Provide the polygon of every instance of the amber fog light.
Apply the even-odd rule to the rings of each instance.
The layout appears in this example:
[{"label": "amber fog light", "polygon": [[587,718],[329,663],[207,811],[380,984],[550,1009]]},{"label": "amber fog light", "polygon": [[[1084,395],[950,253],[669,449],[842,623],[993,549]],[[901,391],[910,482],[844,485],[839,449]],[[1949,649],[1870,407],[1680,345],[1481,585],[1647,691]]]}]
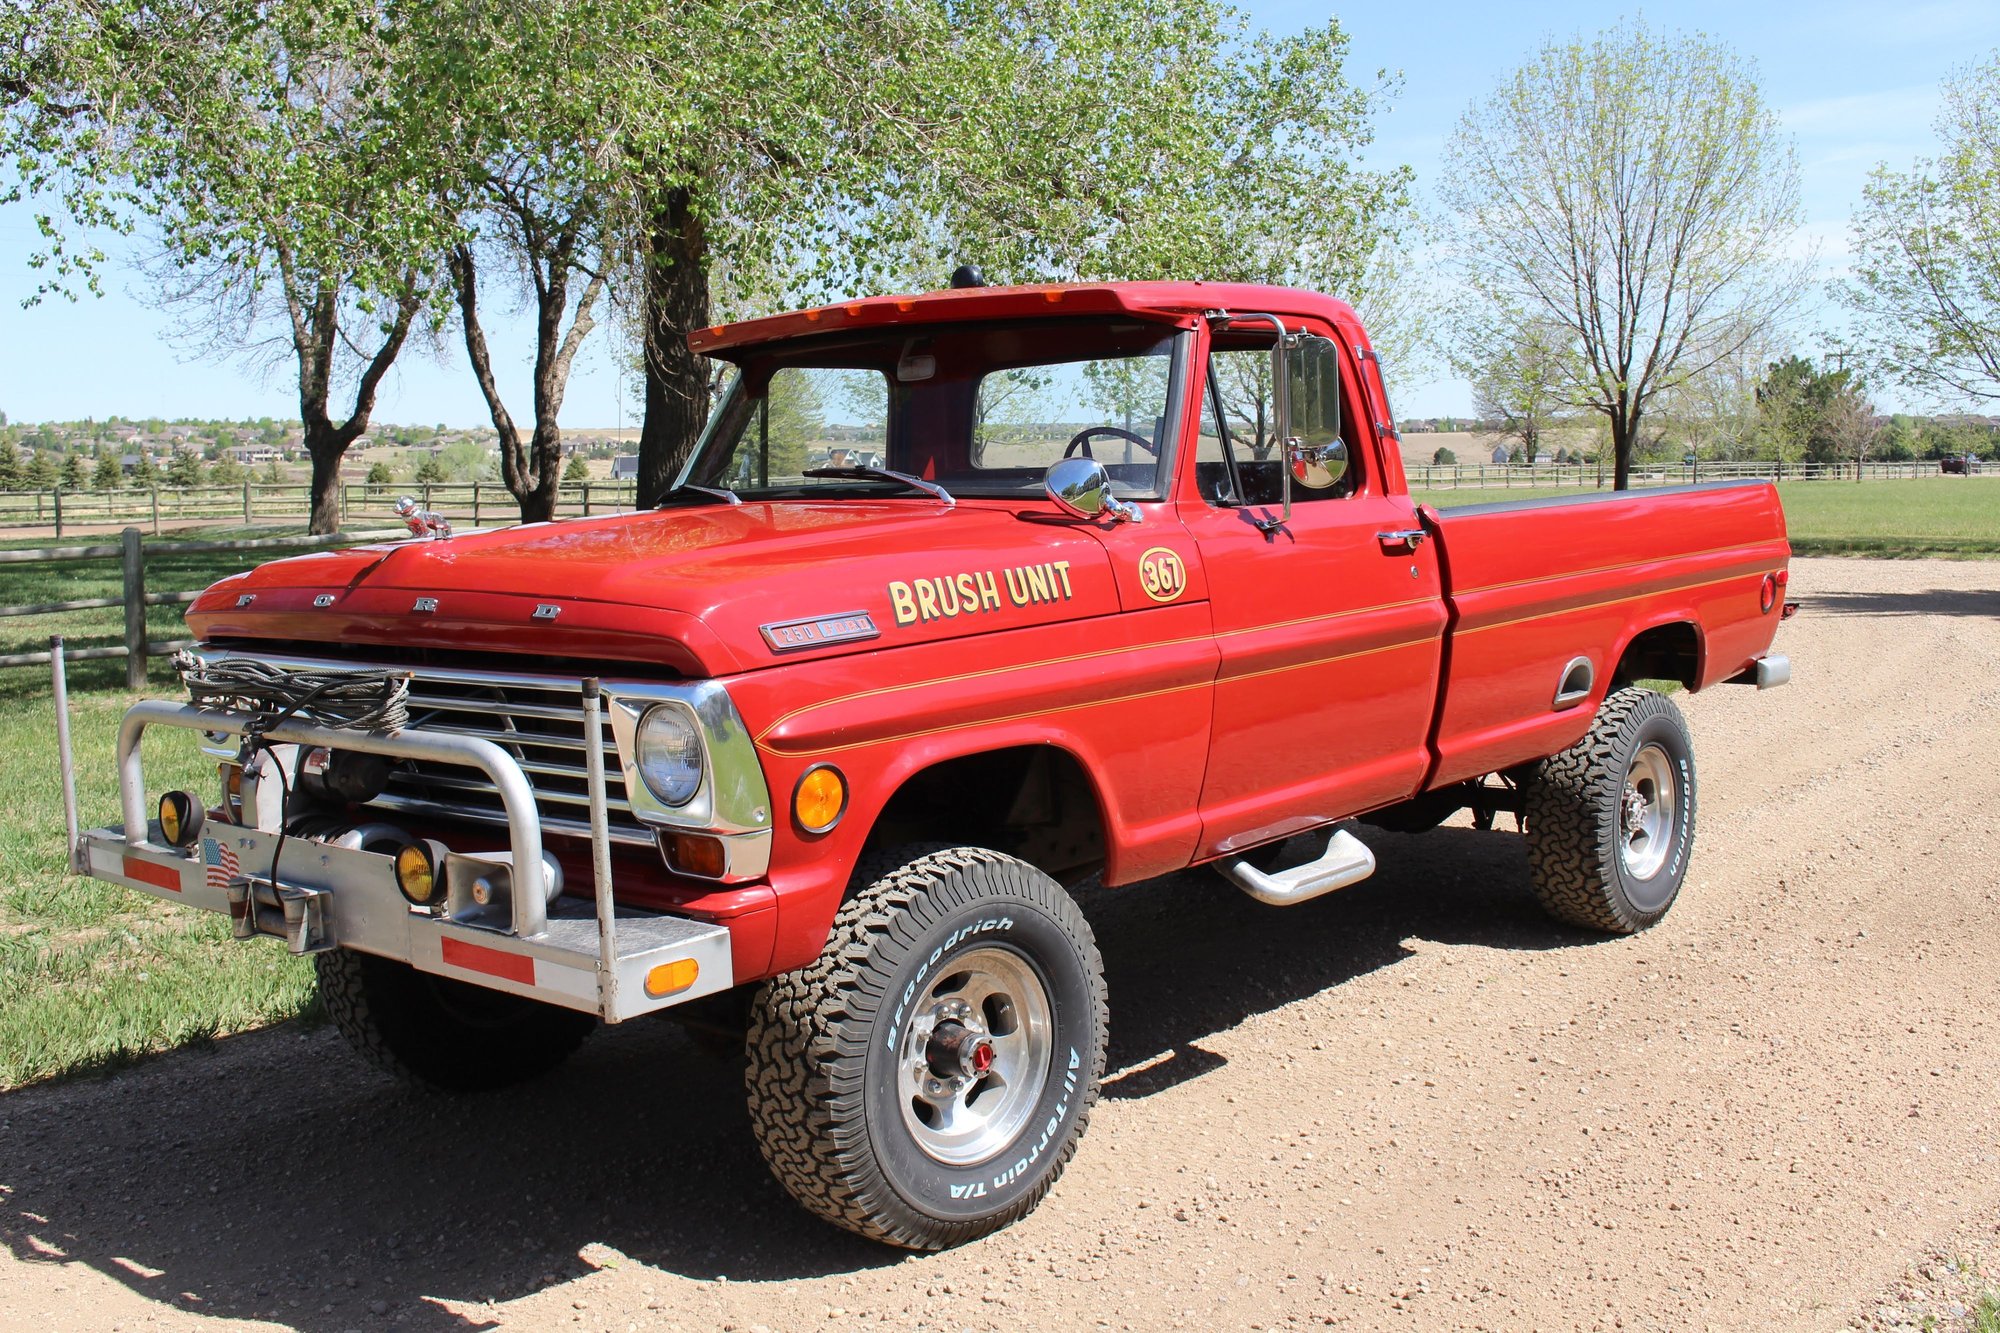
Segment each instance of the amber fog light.
[{"label": "amber fog light", "polygon": [[437,868],[428,848],[421,844],[411,843],[400,848],[395,855],[395,873],[399,891],[413,906],[429,908],[442,904],[446,895],[443,877],[437,873]]},{"label": "amber fog light", "polygon": [[160,799],[158,810],[158,820],[163,838],[174,847],[185,848],[193,844],[200,836],[204,821],[203,809],[190,793],[176,790],[164,793]]},{"label": "amber fog light", "polygon": [[809,834],[820,834],[831,830],[839,821],[845,811],[848,795],[844,777],[838,769],[829,764],[820,764],[808,769],[799,779],[794,792],[794,815],[800,827]]}]

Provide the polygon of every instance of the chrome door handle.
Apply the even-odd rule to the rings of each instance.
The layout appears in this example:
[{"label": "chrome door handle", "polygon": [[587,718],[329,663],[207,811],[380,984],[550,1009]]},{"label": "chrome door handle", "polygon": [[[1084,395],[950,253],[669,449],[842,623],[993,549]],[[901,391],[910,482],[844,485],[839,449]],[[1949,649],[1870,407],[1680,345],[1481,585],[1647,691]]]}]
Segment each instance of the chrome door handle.
[{"label": "chrome door handle", "polygon": [[1404,545],[1411,549],[1418,547],[1428,535],[1427,531],[1421,528],[1377,532],[1376,537],[1379,543]]}]

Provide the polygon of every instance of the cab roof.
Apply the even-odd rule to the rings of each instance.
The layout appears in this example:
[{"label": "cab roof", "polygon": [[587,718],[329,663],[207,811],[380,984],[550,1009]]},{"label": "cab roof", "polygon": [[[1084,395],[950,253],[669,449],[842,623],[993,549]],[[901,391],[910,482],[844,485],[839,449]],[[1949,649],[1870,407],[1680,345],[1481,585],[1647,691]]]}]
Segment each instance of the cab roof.
[{"label": "cab roof", "polygon": [[696,330],[687,335],[690,348],[698,354],[727,357],[753,345],[810,334],[908,324],[1079,315],[1124,315],[1190,327],[1210,310],[1316,316],[1332,323],[1355,323],[1353,310],[1337,298],[1299,289],[1263,285],[1186,281],[1174,282],[1066,283],[1005,287],[978,287],[866,298]]}]

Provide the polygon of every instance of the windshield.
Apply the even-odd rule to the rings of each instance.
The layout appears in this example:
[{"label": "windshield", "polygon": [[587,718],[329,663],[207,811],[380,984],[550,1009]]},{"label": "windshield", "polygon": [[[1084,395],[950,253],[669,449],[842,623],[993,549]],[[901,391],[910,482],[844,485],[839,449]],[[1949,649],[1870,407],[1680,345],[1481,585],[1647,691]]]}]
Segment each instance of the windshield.
[{"label": "windshield", "polygon": [[1168,480],[1187,335],[1169,327],[1140,321],[1071,319],[901,328],[818,338],[750,349],[677,484],[729,489],[746,499],[922,496],[894,478],[874,477],[859,469],[889,469],[941,485],[955,496],[1040,497],[1046,468],[1067,455],[1088,455],[1105,464],[1115,493],[1127,498],[1162,499]]}]

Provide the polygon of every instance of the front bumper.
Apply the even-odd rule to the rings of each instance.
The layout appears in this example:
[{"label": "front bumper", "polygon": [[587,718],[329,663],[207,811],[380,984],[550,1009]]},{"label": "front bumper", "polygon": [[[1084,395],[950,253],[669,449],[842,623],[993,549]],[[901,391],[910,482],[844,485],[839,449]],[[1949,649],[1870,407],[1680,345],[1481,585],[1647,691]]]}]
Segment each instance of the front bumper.
[{"label": "front bumper", "polygon": [[397,887],[393,856],[293,836],[280,845],[277,833],[213,821],[186,851],[169,846],[147,814],[140,744],[146,729],[159,725],[240,736],[252,719],[247,715],[153,700],[133,706],[120,728],[118,758],[124,824],[83,833],[76,849],[78,869],[98,879],[230,917],[237,937],[281,937],[295,954],[349,948],[408,963],[417,969],[621,1021],[730,988],[734,982],[729,932],[726,926],[616,905],[606,869],[601,900],[546,897],[540,829],[532,789],[513,755],[488,740],[412,730],[386,734],[287,722],[266,730],[268,740],[461,765],[481,770],[493,781],[505,804],[510,845],[506,856],[445,857],[445,867],[505,864],[513,888],[505,903],[479,906],[455,889],[440,912],[410,907]]}]

